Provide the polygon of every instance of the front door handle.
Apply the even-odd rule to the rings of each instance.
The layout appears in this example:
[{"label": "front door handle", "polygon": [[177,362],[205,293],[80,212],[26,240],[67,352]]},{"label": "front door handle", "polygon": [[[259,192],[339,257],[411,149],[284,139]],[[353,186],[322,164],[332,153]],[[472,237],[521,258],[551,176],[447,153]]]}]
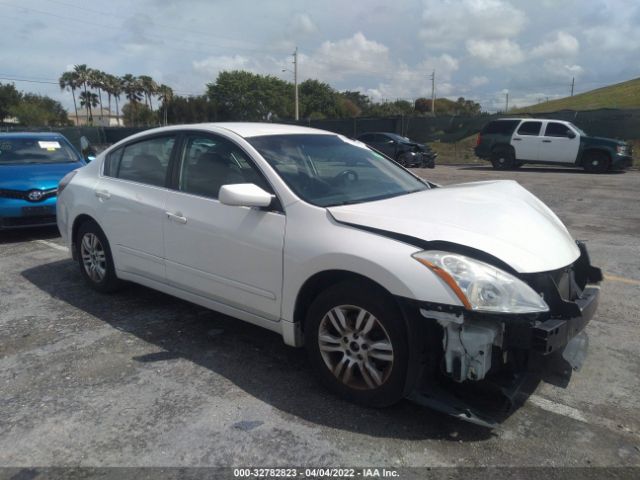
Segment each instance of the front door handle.
[{"label": "front door handle", "polygon": [[187,222],[187,218],[183,216],[180,212],[175,212],[175,213],[167,211],[164,213],[167,215],[168,219],[176,222],[182,224],[186,224]]},{"label": "front door handle", "polygon": [[552,141],[550,140],[542,140],[543,143],[552,143]]},{"label": "front door handle", "polygon": [[95,190],[94,192],[96,197],[97,197],[100,199],[105,200],[111,198],[111,194],[106,190]]},{"label": "front door handle", "polygon": [[519,138],[513,138],[514,141],[520,141],[523,139]]}]

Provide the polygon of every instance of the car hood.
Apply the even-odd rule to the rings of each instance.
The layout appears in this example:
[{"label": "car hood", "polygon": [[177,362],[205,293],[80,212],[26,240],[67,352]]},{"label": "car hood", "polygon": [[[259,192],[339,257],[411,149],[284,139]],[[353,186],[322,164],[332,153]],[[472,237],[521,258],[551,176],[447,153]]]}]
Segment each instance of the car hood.
[{"label": "car hood", "polygon": [[78,162],[68,163],[53,163],[49,164],[45,163],[19,164],[0,164],[0,188],[18,190],[40,189],[44,190],[56,188],[59,182],[65,175],[71,171],[84,166],[84,163]]},{"label": "car hood", "polygon": [[457,244],[483,251],[501,260],[520,273],[531,273],[555,270],[573,263],[580,255],[579,249],[566,228],[554,213],[536,197],[514,181],[487,181],[447,186],[383,200],[328,208],[331,215],[339,222],[352,225],[415,238],[425,241],[443,241]]}]

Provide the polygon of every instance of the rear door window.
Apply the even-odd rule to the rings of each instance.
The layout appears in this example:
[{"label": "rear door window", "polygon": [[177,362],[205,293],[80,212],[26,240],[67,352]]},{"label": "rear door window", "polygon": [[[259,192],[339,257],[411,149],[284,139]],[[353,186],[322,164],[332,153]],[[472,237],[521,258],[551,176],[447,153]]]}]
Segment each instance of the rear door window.
[{"label": "rear door window", "polygon": [[520,122],[520,120],[500,120],[491,122],[484,127],[481,134],[496,134],[511,135],[517,126]]},{"label": "rear door window", "polygon": [[527,121],[522,123],[522,124],[517,131],[518,135],[529,136],[538,136],[541,130],[542,122],[538,121]]},{"label": "rear door window", "polygon": [[570,131],[569,127],[563,124],[555,122],[549,122],[546,127],[545,136],[550,137],[568,137]]},{"label": "rear door window", "polygon": [[109,155],[105,167],[105,175],[113,176],[122,179],[157,186],[165,186],[167,172],[171,155],[176,139],[175,135],[155,137],[127,145],[121,149]]}]

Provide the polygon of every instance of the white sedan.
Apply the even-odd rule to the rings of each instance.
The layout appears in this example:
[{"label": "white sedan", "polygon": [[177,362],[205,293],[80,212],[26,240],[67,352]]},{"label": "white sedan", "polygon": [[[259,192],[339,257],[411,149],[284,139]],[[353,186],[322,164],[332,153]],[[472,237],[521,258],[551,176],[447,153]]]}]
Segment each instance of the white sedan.
[{"label": "white sedan", "polygon": [[221,123],[157,128],[129,137],[100,154],[94,162],[66,176],[59,185],[57,224],[88,285],[101,292],[113,292],[129,280],[280,333],[287,345],[306,347],[313,368],[324,385],[343,397],[367,405],[386,406],[408,397],[451,414],[483,424],[492,415],[473,388],[490,386],[513,408],[529,378],[565,377],[583,362],[588,342],[584,329],[596,309],[601,271],[591,265],[584,245],[574,241],[555,213],[514,181],[491,181],[441,187],[421,179],[361,143],[330,132],[295,126],[253,123]]}]

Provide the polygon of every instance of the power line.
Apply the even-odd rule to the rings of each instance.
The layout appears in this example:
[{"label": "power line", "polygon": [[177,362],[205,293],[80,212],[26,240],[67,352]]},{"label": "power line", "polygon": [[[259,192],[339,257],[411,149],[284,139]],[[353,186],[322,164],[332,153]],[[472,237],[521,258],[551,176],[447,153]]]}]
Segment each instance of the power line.
[{"label": "power line", "polygon": [[[235,42],[241,41],[233,38],[211,35],[210,33],[201,31],[177,27],[173,25],[158,23],[154,21],[154,26],[176,31],[181,32],[185,32],[191,34],[200,35],[212,40],[223,40]],[[130,17],[126,17],[121,15],[117,15],[109,12],[96,10],[87,8],[71,3],[55,0],[48,0],[48,2],[65,6],[72,7],[76,9],[103,16],[107,16],[123,20],[130,20]],[[242,50],[255,51],[259,53],[264,53],[265,51],[256,46],[250,47],[233,47]]]},{"label": "power line", "polygon": [[[112,32],[115,29],[120,29],[121,25],[105,24],[101,24],[74,17],[67,16],[20,5],[16,5],[0,1],[0,5],[8,6],[13,8],[20,9],[39,14],[53,17],[61,20],[73,22],[77,28],[79,26],[86,28],[90,26],[108,30]],[[147,38],[166,42],[188,44],[199,46],[204,46],[203,42],[196,42],[163,35],[156,35],[145,32],[142,34]],[[192,53],[203,55],[211,55],[211,51],[197,50],[193,50],[185,48],[177,48],[164,43],[161,48],[167,49]],[[257,53],[270,54],[274,53],[273,51],[261,50],[242,47],[223,47],[221,48],[233,48],[237,50],[246,50],[253,51]],[[220,50],[221,47],[207,45],[207,49],[212,48]]]}]

